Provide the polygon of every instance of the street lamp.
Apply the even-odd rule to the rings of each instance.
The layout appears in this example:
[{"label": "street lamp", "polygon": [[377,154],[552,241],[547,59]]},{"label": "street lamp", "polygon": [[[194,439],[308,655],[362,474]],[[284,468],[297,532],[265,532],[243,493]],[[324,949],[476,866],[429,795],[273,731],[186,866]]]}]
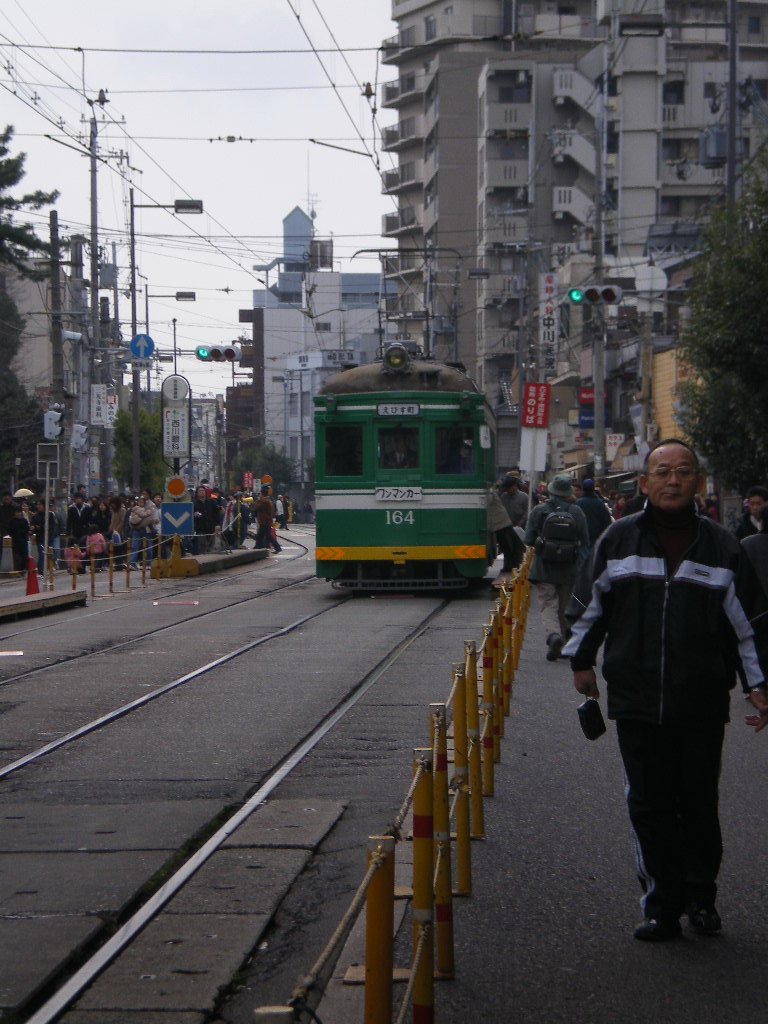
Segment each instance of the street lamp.
[{"label": "street lamp", "polygon": [[[147,334],[150,334],[149,303],[149,298],[172,298],[179,302],[192,302],[196,301],[196,293],[193,291],[177,291],[173,294],[148,294],[148,285],[145,285],[145,327]],[[173,354],[174,376],[177,372],[176,318],[173,318]]]},{"label": "street lamp", "polygon": [[[177,200],[172,204],[135,204],[134,199],[134,190],[131,186],[129,194],[130,219],[129,223],[130,235],[131,312],[131,322],[132,338],[137,335],[136,266],[135,237],[135,208],[153,208],[172,209],[175,214],[203,214],[203,200]],[[132,484],[134,493],[138,493],[140,482],[139,410],[140,392],[140,371],[134,364],[132,374]]]}]

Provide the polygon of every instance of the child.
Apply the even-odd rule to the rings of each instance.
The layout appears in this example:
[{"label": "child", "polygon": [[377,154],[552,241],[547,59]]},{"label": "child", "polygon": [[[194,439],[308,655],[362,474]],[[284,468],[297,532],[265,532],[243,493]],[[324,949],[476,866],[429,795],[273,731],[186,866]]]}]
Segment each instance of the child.
[{"label": "child", "polygon": [[91,525],[88,530],[86,545],[87,554],[89,559],[94,556],[96,572],[101,572],[103,564],[106,558],[107,550],[107,544],[104,536],[96,525]]}]

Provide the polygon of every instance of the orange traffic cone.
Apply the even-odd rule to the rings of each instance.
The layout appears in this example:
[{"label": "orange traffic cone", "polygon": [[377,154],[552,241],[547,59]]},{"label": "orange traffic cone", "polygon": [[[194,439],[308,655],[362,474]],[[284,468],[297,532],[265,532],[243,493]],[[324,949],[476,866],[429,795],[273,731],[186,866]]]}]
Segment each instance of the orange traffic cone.
[{"label": "orange traffic cone", "polygon": [[26,588],[26,596],[40,594],[38,583],[36,569],[34,559],[30,556],[28,559],[28,564]]}]

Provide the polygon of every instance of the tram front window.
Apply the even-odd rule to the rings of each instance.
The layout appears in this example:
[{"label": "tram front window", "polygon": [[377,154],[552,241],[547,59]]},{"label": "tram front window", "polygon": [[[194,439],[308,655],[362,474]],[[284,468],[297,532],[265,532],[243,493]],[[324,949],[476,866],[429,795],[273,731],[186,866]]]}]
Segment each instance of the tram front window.
[{"label": "tram front window", "polygon": [[437,474],[470,474],[474,472],[474,458],[473,431],[472,427],[456,426],[436,427],[435,436],[435,466]]},{"label": "tram front window", "polygon": [[327,426],[325,432],[325,470],[327,476],[362,476],[363,469],[362,462],[362,425]]},{"label": "tram front window", "polygon": [[400,428],[380,427],[378,431],[378,459],[380,468],[418,468],[419,463],[418,448],[419,443],[418,428]]}]

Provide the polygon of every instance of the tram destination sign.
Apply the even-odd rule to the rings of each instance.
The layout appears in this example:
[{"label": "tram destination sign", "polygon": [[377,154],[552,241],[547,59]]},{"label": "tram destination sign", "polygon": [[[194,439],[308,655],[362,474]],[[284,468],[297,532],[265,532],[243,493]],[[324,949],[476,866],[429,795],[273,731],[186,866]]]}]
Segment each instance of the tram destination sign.
[{"label": "tram destination sign", "polygon": [[377,405],[377,415],[382,416],[415,416],[420,414],[420,407],[419,403],[383,403]]},{"label": "tram destination sign", "polygon": [[380,486],[375,489],[375,501],[422,501],[422,487],[393,486]]}]

